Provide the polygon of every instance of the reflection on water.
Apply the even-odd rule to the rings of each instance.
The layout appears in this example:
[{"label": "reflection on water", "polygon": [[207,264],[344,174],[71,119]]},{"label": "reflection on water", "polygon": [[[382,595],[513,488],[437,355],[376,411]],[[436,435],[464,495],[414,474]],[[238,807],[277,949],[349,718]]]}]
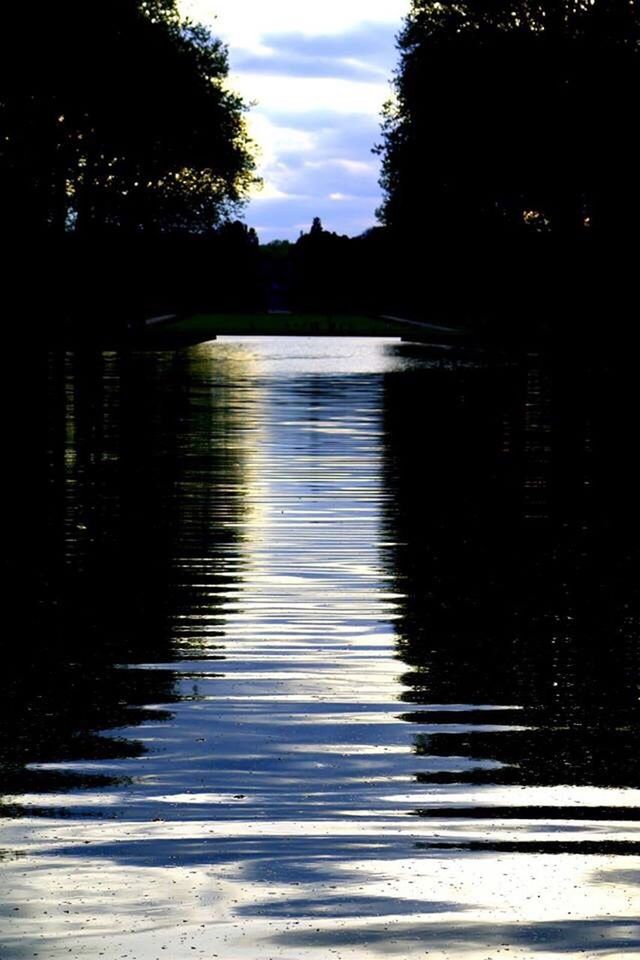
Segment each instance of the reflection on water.
[{"label": "reflection on water", "polygon": [[243,339],[172,353],[51,357],[39,373],[28,474],[16,523],[11,584],[23,621],[2,700],[3,957],[205,957],[252,960],[372,956],[495,957],[640,956],[638,811],[640,807],[638,644],[640,543],[632,431],[636,404],[633,381],[620,373],[547,367],[534,356],[519,364],[429,362],[422,349],[388,341]]}]

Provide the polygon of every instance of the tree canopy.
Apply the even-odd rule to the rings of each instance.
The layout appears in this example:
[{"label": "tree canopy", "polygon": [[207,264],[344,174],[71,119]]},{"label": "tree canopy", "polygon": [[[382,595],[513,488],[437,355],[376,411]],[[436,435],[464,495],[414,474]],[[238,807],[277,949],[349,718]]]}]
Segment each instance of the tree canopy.
[{"label": "tree canopy", "polygon": [[639,157],[635,127],[640,91],[640,3],[618,0],[414,0],[398,41],[400,58],[395,80],[395,97],[386,107],[382,142],[384,203],[380,212],[383,223],[415,235],[418,231],[443,236],[508,235],[526,230],[565,236],[570,234],[627,235],[635,229],[640,207],[637,169]]},{"label": "tree canopy", "polygon": [[38,234],[54,232],[103,233],[115,230],[132,233],[207,232],[236,213],[256,175],[244,119],[245,105],[227,86],[228,64],[226,47],[203,27],[181,19],[175,0],[110,0],[98,4],[83,0],[64,0],[54,4],[10,4],[4,13],[0,49],[0,215],[3,231]]}]

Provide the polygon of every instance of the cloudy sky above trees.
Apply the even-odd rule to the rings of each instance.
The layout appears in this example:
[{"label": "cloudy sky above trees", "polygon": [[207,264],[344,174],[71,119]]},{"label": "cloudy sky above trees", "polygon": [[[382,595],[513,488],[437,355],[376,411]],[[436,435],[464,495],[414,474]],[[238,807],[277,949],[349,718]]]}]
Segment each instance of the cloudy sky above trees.
[{"label": "cloudy sky above trees", "polygon": [[390,94],[389,80],[396,63],[395,37],[410,3],[406,0],[182,0],[183,13],[206,24],[229,45],[232,84],[253,106],[250,115],[250,132],[260,148],[260,166],[265,188],[252,199],[245,219],[258,230],[264,243],[277,238],[295,239],[301,230],[307,230],[314,216],[320,216],[326,228],[354,236],[375,223],[375,209],[380,202],[379,159],[370,152],[379,139],[380,107]]}]

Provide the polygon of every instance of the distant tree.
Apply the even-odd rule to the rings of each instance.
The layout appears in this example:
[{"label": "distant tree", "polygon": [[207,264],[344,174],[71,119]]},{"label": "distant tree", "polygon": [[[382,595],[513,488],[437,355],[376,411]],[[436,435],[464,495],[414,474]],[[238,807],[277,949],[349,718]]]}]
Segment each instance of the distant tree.
[{"label": "distant tree", "polygon": [[4,12],[0,48],[0,225],[5,232],[48,233],[126,231],[130,233],[206,232],[234,214],[245,198],[256,173],[244,121],[245,104],[227,88],[228,65],[226,48],[203,27],[181,19],[175,0],[111,0],[101,3],[65,0],[54,4],[10,4]]},{"label": "distant tree", "polygon": [[238,220],[226,222],[219,227],[217,231],[217,235],[220,240],[224,241],[228,239],[231,244],[237,247],[254,248],[259,245],[259,240],[255,229],[250,227]]},{"label": "distant tree", "polygon": [[414,234],[473,236],[528,230],[566,236],[592,231],[602,233],[635,231],[639,212],[638,151],[634,120],[640,95],[640,4],[614,0],[415,0],[397,42],[400,55],[393,100],[386,106],[381,147],[384,202],[379,214],[384,224]]},{"label": "distant tree", "polygon": [[262,249],[264,254],[271,259],[282,259],[286,258],[290,255],[292,244],[289,240],[283,240],[275,239],[263,245]]},{"label": "distant tree", "polygon": [[325,230],[319,217],[314,217],[309,232],[301,234],[295,245],[293,261],[295,278],[294,289],[295,298],[298,308],[309,311],[327,313],[342,312],[351,305],[350,239],[331,231]]}]

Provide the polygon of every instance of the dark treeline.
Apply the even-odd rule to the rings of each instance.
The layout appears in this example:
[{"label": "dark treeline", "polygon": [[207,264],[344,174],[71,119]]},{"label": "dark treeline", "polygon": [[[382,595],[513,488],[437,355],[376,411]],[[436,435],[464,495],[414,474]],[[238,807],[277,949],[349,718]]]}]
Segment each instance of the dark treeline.
[{"label": "dark treeline", "polygon": [[454,2],[414,0],[398,39],[399,61],[377,151],[382,159],[380,226],[352,239],[324,230],[318,218],[296,243],[278,242],[259,247],[255,232],[236,220],[255,177],[255,165],[244,122],[245,104],[227,88],[227,49],[204,28],[181,19],[175,0],[115,0],[102,6],[67,0],[33,9],[14,4],[5,12],[0,44],[0,234],[8,250],[2,262],[5,299],[14,312],[62,318],[76,330],[116,329],[140,317],[170,312],[287,309],[329,312],[389,313],[474,326],[505,340],[529,339],[532,334],[585,332],[592,317],[597,330],[605,308],[625,326],[633,296],[640,193],[634,120],[640,89],[640,8],[622,0],[461,0]]},{"label": "dark treeline", "polygon": [[[169,284],[170,274],[182,273],[182,287],[192,283],[198,272],[189,268],[195,245],[185,242],[182,254],[174,238],[210,237],[214,253],[223,245],[215,240],[221,227],[227,230],[225,246],[252,246],[226,226],[242,204],[255,177],[251,145],[245,130],[243,101],[227,89],[227,49],[202,27],[181,20],[175,0],[112,0],[106,5],[67,0],[59,4],[28,7],[16,3],[4,12],[0,46],[0,233],[12,254],[4,261],[5,279],[13,279],[18,300],[35,298],[68,316],[119,309],[129,285],[134,302],[161,297],[168,304],[179,295],[179,284]],[[216,284],[216,256],[210,257],[210,282]],[[154,275],[154,292],[145,279],[150,270]],[[227,265],[222,264],[217,274],[224,279]]]},{"label": "dark treeline", "polygon": [[261,261],[260,287],[265,305],[271,309],[289,309],[299,312],[324,313],[378,313],[390,299],[391,278],[385,262],[388,250],[383,228],[375,228],[358,237],[350,238],[325,229],[317,216],[307,233],[303,232],[295,243],[277,241],[261,246]]},{"label": "dark treeline", "polygon": [[640,88],[640,6],[619,0],[459,0],[455,2],[414,1],[398,41],[400,60],[395,79],[395,98],[387,105],[382,144],[384,202],[380,213],[406,263],[407,301],[473,318],[501,316],[512,325],[514,312],[566,324],[590,307],[595,315],[604,305],[625,306],[633,292],[640,190],[635,119]]},{"label": "dark treeline", "polygon": [[73,231],[84,236],[116,229],[133,233],[198,232],[215,227],[242,197],[254,171],[243,125],[243,103],[223,88],[227,73],[226,49],[202,27],[180,21],[174,0],[114,0],[102,6],[67,0],[61,4],[44,4],[28,11],[15,4],[4,16],[0,62],[1,105],[3,130],[2,183],[3,228],[30,236]]},{"label": "dark treeline", "polygon": [[43,242],[40,273],[46,278],[47,290],[55,290],[55,301],[61,305],[65,326],[80,340],[105,335],[119,335],[136,328],[142,318],[178,313],[222,311],[229,312],[254,311],[264,302],[261,277],[258,239],[254,230],[235,220],[223,223],[206,234],[175,233],[171,232],[150,237],[143,234],[96,236],[87,241],[73,233],[52,244]]}]

